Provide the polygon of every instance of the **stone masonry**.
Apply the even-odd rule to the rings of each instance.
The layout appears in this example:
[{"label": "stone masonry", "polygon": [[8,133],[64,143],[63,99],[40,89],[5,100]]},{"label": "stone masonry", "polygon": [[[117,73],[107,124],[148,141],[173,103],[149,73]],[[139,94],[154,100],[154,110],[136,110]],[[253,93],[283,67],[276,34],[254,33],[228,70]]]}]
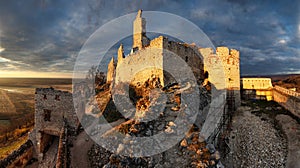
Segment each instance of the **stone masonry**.
[{"label": "stone masonry", "polygon": [[39,161],[42,161],[44,152],[46,152],[46,146],[49,145],[54,137],[59,138],[63,130],[65,125],[67,125],[74,130],[78,128],[79,122],[74,110],[72,93],[65,91],[56,90],[52,88],[37,88],[35,96],[35,126],[33,130],[30,135],[30,139],[33,143],[35,151],[35,157],[38,157]]},{"label": "stone masonry", "polygon": [[227,90],[227,101],[230,100],[233,105],[235,109],[240,106],[241,101],[240,98],[240,76],[239,55],[239,51],[234,49],[229,50],[227,47],[217,47],[215,54],[212,48],[199,48],[199,51],[202,55],[204,59],[204,69],[208,76],[209,81],[212,83],[217,90]]},{"label": "stone masonry", "polygon": [[[121,45],[118,51],[118,64],[117,62],[115,81],[117,85],[120,82],[125,83],[129,83],[134,84],[143,83],[150,78],[154,77],[152,76],[158,77],[162,85],[169,83],[167,75],[165,71],[169,72],[167,69],[173,66],[169,64],[169,59],[173,54],[172,58],[179,59],[183,60],[189,67],[194,74],[195,78],[199,83],[204,79],[203,62],[201,59],[201,55],[198,51],[196,47],[192,45],[170,41],[166,37],[160,36],[150,41],[146,35],[146,20],[141,17],[142,12],[141,9],[138,13],[134,22],[133,29],[134,30],[132,51],[129,55],[124,58],[123,50],[123,46]],[[108,74],[111,74],[112,69],[108,68]],[[180,69],[176,70],[180,73]],[[180,68],[182,67],[175,67]]]}]

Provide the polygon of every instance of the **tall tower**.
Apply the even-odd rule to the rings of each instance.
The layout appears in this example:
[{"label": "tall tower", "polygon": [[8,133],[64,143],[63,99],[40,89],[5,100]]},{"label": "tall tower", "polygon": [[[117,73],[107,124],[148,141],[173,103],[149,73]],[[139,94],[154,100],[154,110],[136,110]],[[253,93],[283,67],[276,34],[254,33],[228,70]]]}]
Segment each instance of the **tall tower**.
[{"label": "tall tower", "polygon": [[229,50],[227,47],[217,47],[216,54],[221,58],[222,62],[224,68],[227,92],[227,96],[229,96],[228,100],[232,99],[232,101],[230,101],[234,104],[232,106],[236,108],[239,107],[241,102],[240,97],[240,68],[239,64],[240,58],[239,51],[234,49]]},{"label": "tall tower", "polygon": [[124,57],[124,51],[123,44],[121,44],[118,50],[118,59],[117,57],[118,61],[117,59],[117,65],[118,65],[123,61]]},{"label": "tall tower", "polygon": [[146,22],[145,18],[142,18],[142,10],[139,10],[137,15],[133,23],[133,44],[132,48],[134,52],[135,51],[139,50],[148,45],[149,45],[150,40],[146,37]]}]

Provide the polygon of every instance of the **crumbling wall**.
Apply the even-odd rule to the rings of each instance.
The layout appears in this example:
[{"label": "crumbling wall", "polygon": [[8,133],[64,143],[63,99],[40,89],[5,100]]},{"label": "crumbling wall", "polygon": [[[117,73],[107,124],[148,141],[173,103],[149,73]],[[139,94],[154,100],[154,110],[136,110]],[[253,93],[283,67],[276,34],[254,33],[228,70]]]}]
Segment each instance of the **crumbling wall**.
[{"label": "crumbling wall", "polygon": [[140,50],[144,47],[148,45],[149,45],[149,40],[146,35],[146,22],[145,18],[142,17],[142,10],[139,10],[137,15],[133,23],[133,50]]},{"label": "crumbling wall", "polygon": [[33,130],[29,136],[33,143],[35,151],[35,155],[40,161],[43,157],[43,153],[46,147],[54,136],[59,137],[61,134],[65,124],[69,126],[69,131],[75,133],[75,129],[77,129],[79,124],[78,119],[75,113],[73,102],[73,97],[71,93],[64,91],[56,90],[52,88],[37,88],[35,96],[35,125]]},{"label": "crumbling wall", "polygon": [[273,90],[273,95],[274,101],[278,102],[278,103],[284,107],[296,116],[300,118],[300,93],[295,92],[285,88],[279,86],[275,86]]},{"label": "crumbling wall", "polygon": [[114,77],[115,70],[115,66],[114,59],[112,56],[112,58],[108,65],[107,74],[107,78],[106,82],[109,83],[111,83]]},{"label": "crumbling wall", "polygon": [[[116,69],[116,83],[123,82],[132,83],[136,84],[141,83],[154,76],[159,78],[163,87],[165,83],[164,74],[163,70],[168,69],[173,66],[169,64],[170,54],[172,54],[174,59],[180,58],[187,64],[194,74],[195,78],[200,81],[204,79],[204,67],[203,62],[201,59],[201,54],[191,46],[186,44],[182,44],[177,42],[169,41],[166,37],[160,36],[152,40],[151,39],[149,46],[143,48],[143,49],[136,51],[125,58],[119,63]],[[174,67],[175,71],[179,72],[183,65],[179,67]],[[174,57],[179,56],[178,58]]]},{"label": "crumbling wall", "polygon": [[[50,135],[55,134],[53,135],[59,136],[60,134],[61,129],[63,126],[63,120],[66,119],[67,123],[72,127],[76,128],[77,127],[79,123],[77,117],[75,113],[73,102],[73,98],[72,93],[65,91],[56,90],[52,88],[37,88],[36,90],[35,101],[35,128],[39,130],[43,130],[46,132],[51,132]],[[46,113],[50,113],[50,115],[49,119],[47,119]]]},{"label": "crumbling wall", "polygon": [[141,84],[145,81],[153,76],[159,77],[161,80],[163,86],[163,60],[162,56],[163,54],[162,49],[157,48],[153,47],[148,47],[141,50],[139,50],[128,56],[124,59],[123,59],[122,63],[117,65],[116,72],[115,83],[117,84],[120,82],[136,84],[141,83]]},{"label": "crumbling wall", "polygon": [[[191,69],[197,81],[198,80],[203,80],[204,78],[204,67],[202,55],[195,49],[195,46],[192,46],[188,44],[180,43],[172,41],[168,41],[168,43],[165,47],[167,50],[172,52],[178,56],[187,63],[187,64]],[[169,60],[164,60],[164,63],[166,64],[168,63],[167,61]],[[178,69],[178,70],[179,71],[181,69]],[[181,67],[176,67],[179,68],[180,68]]]}]

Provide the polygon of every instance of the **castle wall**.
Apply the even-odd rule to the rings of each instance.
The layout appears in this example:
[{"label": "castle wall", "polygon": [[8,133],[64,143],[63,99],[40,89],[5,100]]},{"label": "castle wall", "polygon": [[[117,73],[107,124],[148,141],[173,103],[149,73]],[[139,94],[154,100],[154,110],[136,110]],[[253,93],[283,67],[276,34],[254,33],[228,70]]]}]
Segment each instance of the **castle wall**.
[{"label": "castle wall", "polygon": [[73,102],[73,97],[71,93],[64,91],[56,90],[52,88],[37,88],[35,96],[35,125],[34,129],[29,136],[33,143],[35,150],[35,155],[41,160],[43,157],[43,153],[46,146],[53,140],[54,136],[58,138],[61,134],[66,123],[71,129],[71,131],[75,131],[79,124],[78,118],[75,113]]},{"label": "castle wall", "polygon": [[284,107],[296,116],[300,118],[300,93],[295,92],[285,88],[279,86],[275,86],[273,90],[273,95],[274,101],[278,102],[278,103]]},{"label": "castle wall", "polygon": [[[185,70],[183,71],[179,70],[182,68],[186,68],[185,64],[191,69],[194,74],[195,78],[199,81],[204,79],[204,67],[203,62],[201,59],[201,55],[189,45],[170,41],[166,37],[161,36],[152,40],[151,39],[149,46],[143,48],[143,49],[136,51],[125,58],[119,63],[116,69],[116,83],[122,82],[133,83],[142,83],[148,79],[154,76],[159,77],[162,85],[164,86],[165,82],[163,70],[171,69],[171,66],[176,72],[173,73],[183,73],[181,77],[187,76]],[[174,68],[174,64],[170,64],[170,59],[176,59],[185,62],[183,66],[183,64]]]},{"label": "castle wall", "polygon": [[[196,80],[200,81],[204,79],[204,70],[203,59],[200,53],[191,46],[187,44],[184,44],[172,41],[169,41],[167,45],[164,46],[165,49],[174,53],[182,59],[191,69],[196,79]],[[168,59],[163,62],[167,63]],[[180,71],[180,69],[177,70]],[[179,68],[181,67],[176,67]]]},{"label": "castle wall", "polygon": [[268,89],[273,87],[272,85],[271,78],[242,78],[241,81],[242,81],[242,85],[243,89]]},{"label": "castle wall", "polygon": [[161,49],[154,47],[148,47],[141,50],[139,50],[128,56],[124,59],[123,59],[122,63],[117,65],[116,72],[115,83],[117,84],[120,82],[136,84],[138,83],[142,84],[145,81],[150,78],[154,75],[162,80],[161,81],[162,86],[163,84],[163,60],[162,56],[163,54],[162,49]]},{"label": "castle wall", "polygon": [[212,48],[200,48],[199,51],[204,58],[204,71],[208,72],[209,80],[217,90],[222,90],[227,89],[227,102],[232,104],[235,108],[239,106],[241,102],[240,97],[240,77],[239,56],[239,52],[234,49],[229,50],[227,47],[218,47],[215,54]]}]

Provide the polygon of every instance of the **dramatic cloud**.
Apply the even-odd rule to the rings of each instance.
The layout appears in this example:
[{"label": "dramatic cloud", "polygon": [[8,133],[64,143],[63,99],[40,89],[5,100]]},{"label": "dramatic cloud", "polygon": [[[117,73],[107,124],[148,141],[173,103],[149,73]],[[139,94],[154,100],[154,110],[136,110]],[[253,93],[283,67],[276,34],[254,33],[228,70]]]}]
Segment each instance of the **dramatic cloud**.
[{"label": "dramatic cloud", "polygon": [[[76,58],[82,46],[89,37],[101,26],[113,19],[142,9],[148,11],[160,11],[173,13],[183,17],[191,21],[201,28],[208,36],[216,46],[226,46],[240,50],[241,58],[241,70],[243,75],[287,73],[300,73],[300,25],[299,21],[300,17],[300,3],[296,0],[277,1],[269,0],[203,0],[199,1],[155,0],[150,1],[89,0],[85,1],[77,0],[72,1],[60,0],[53,1],[45,0],[29,0],[23,1],[11,0],[9,1],[0,1],[0,71],[21,71],[44,72],[72,73]],[[125,46],[127,50],[129,46]]]}]

